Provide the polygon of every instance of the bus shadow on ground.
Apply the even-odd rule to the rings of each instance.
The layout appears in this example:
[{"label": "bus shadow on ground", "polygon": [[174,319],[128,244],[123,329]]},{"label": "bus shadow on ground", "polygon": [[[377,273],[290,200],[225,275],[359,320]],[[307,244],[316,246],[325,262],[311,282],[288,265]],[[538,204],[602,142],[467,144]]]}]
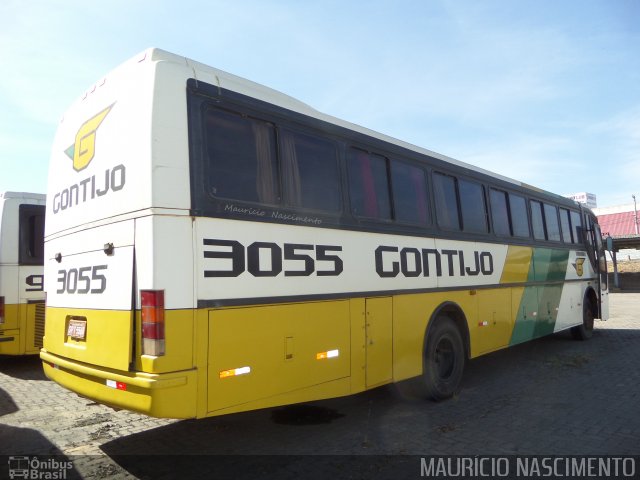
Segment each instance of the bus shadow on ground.
[{"label": "bus shadow on ground", "polygon": [[[163,478],[178,473],[185,478],[200,478],[204,475],[217,478],[314,478],[311,473],[315,472],[319,478],[403,478],[402,470],[407,467],[407,476],[415,474],[415,458],[390,455],[378,448],[380,437],[385,435],[377,421],[393,410],[408,410],[416,406],[435,417],[453,408],[448,402],[437,403],[415,397],[392,384],[347,397],[234,414],[197,420],[187,420],[111,440],[99,448],[128,473],[139,478]],[[470,396],[480,392],[471,393],[471,388],[500,384],[503,373],[491,365],[500,365],[508,370],[508,365],[532,357],[542,359],[543,355],[563,350],[565,339],[552,340],[544,338],[489,355],[490,364],[473,368],[463,381],[463,389],[470,387]],[[339,445],[348,444],[345,455],[340,454]],[[327,444],[327,439],[335,439],[336,447]],[[434,417],[432,428],[438,428],[438,419]],[[353,434],[356,429],[361,435]]]},{"label": "bus shadow on ground", "polygon": [[35,380],[50,381],[45,375],[42,366],[42,362],[38,355],[14,356],[0,355],[0,372],[11,377],[22,380]]},{"label": "bus shadow on ground", "polygon": [[325,480],[329,478],[333,480],[350,479],[385,479],[412,478],[420,467],[419,459],[401,456],[326,455],[269,455],[209,455],[205,456],[183,455],[184,456],[160,457],[117,456],[111,458],[130,474],[138,478],[169,479],[175,478],[188,479],[214,478],[218,480],[293,479]]},{"label": "bus shadow on ground", "polygon": [[388,478],[396,478],[397,467],[382,456],[340,454],[340,445],[353,440],[353,424],[362,425],[361,419],[366,418],[368,404],[375,403],[377,413],[384,415],[384,411],[397,400],[389,387],[382,387],[377,389],[347,397],[319,401],[306,404],[298,404],[195,420],[186,420],[112,440],[100,446],[101,450],[128,473],[139,478],[171,478],[178,474],[183,478],[252,479],[259,478],[381,478],[376,474],[381,470],[388,470]]},{"label": "bus shadow on ground", "polygon": [[[17,405],[9,394],[0,388],[0,417],[17,412],[19,409]],[[5,425],[0,424],[0,436]],[[5,443],[0,443],[0,449],[4,444]]]},{"label": "bus shadow on ground", "polygon": [[[449,401],[437,403],[405,396],[393,386],[382,387],[348,397],[235,414],[198,420],[188,420],[114,439],[99,447],[127,472],[139,478],[168,478],[178,473],[185,478],[200,478],[204,475],[217,478],[314,478],[312,472],[323,473],[316,478],[400,478],[405,467],[408,475],[415,475],[415,457],[392,455],[375,445],[387,445],[377,440],[388,433],[377,431],[389,424],[376,422],[390,413],[412,416],[418,401],[420,417],[405,423],[409,429],[418,421],[422,430],[428,430],[426,438],[431,438],[426,446],[437,444],[437,437],[456,434],[443,427],[460,421],[461,415],[465,415],[466,430],[479,414],[477,408],[513,398],[515,403],[527,400],[520,397],[543,390],[549,385],[550,371],[556,384],[563,387],[579,372],[583,374],[600,363],[602,358],[616,353],[612,346],[621,341],[640,339],[640,330],[607,329],[605,323],[599,324],[590,342],[575,341],[567,331],[524,343],[477,358],[468,363],[460,396]],[[462,432],[467,440],[475,435],[480,443],[484,432]],[[410,430],[394,433],[401,444]],[[340,455],[340,446],[344,446],[346,455]]]},{"label": "bus shadow on ground", "polygon": [[[73,462],[42,434],[37,430],[6,425],[0,420],[0,459],[5,461],[0,462],[0,478],[4,478],[3,474],[7,473],[8,478],[20,477],[25,478],[54,478],[77,479],[82,478],[73,466]],[[0,417],[16,413],[19,409],[9,394],[0,388]],[[14,467],[20,467],[17,471]]]}]

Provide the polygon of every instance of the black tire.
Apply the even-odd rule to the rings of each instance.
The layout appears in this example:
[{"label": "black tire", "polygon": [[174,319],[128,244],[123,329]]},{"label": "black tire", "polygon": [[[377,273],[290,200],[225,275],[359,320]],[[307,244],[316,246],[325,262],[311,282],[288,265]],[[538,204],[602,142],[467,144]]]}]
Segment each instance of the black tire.
[{"label": "black tire", "polygon": [[444,400],[451,397],[459,391],[464,369],[466,355],[461,334],[453,320],[446,316],[442,316],[436,319],[427,336],[423,360],[422,386],[426,397],[436,401]]},{"label": "black tire", "polygon": [[576,326],[571,328],[571,333],[574,338],[582,341],[587,340],[591,338],[593,334],[594,316],[593,310],[589,299],[585,298],[583,304],[583,321],[582,325]]}]

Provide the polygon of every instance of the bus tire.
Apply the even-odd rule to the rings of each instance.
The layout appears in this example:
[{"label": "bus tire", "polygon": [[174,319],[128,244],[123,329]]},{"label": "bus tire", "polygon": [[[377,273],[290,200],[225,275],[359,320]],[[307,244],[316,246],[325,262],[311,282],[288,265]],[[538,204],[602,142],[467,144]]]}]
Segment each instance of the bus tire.
[{"label": "bus tire", "polygon": [[465,363],[465,350],[461,334],[454,321],[446,316],[440,316],[435,321],[427,336],[423,360],[422,386],[426,397],[436,401],[444,400],[451,397],[459,391]]},{"label": "bus tire", "polygon": [[587,340],[591,338],[593,334],[594,316],[593,310],[591,304],[588,298],[585,298],[583,302],[583,324],[571,328],[571,333],[574,338],[580,340]]}]

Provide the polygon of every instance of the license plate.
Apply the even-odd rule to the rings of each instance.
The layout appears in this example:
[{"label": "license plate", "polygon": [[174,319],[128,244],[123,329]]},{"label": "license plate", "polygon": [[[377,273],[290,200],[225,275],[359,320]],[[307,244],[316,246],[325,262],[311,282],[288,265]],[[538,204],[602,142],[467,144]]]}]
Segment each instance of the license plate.
[{"label": "license plate", "polygon": [[86,319],[70,319],[67,331],[67,336],[77,340],[84,340],[86,335],[86,323],[87,323]]}]

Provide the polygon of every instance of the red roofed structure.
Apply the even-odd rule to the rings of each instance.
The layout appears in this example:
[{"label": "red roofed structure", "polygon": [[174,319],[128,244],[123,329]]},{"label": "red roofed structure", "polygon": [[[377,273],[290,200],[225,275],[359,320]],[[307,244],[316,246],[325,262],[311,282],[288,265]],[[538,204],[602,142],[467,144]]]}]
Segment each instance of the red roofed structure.
[{"label": "red roofed structure", "polygon": [[[629,289],[638,289],[640,285],[638,277],[639,273],[618,273],[617,266],[617,253],[621,251],[628,252],[640,250],[640,222],[635,204],[604,208],[597,208],[593,210],[598,219],[603,238],[604,240],[611,236],[611,243],[612,251],[610,252],[614,270],[612,281],[613,286],[624,290]],[[625,253],[626,257],[631,258],[632,253]],[[637,259],[637,252],[635,256]]]},{"label": "red roofed structure", "polygon": [[600,226],[603,237],[611,236],[612,238],[633,236],[639,233],[637,228],[635,212],[633,211],[629,211],[625,212],[599,215],[598,216],[598,222]]}]

